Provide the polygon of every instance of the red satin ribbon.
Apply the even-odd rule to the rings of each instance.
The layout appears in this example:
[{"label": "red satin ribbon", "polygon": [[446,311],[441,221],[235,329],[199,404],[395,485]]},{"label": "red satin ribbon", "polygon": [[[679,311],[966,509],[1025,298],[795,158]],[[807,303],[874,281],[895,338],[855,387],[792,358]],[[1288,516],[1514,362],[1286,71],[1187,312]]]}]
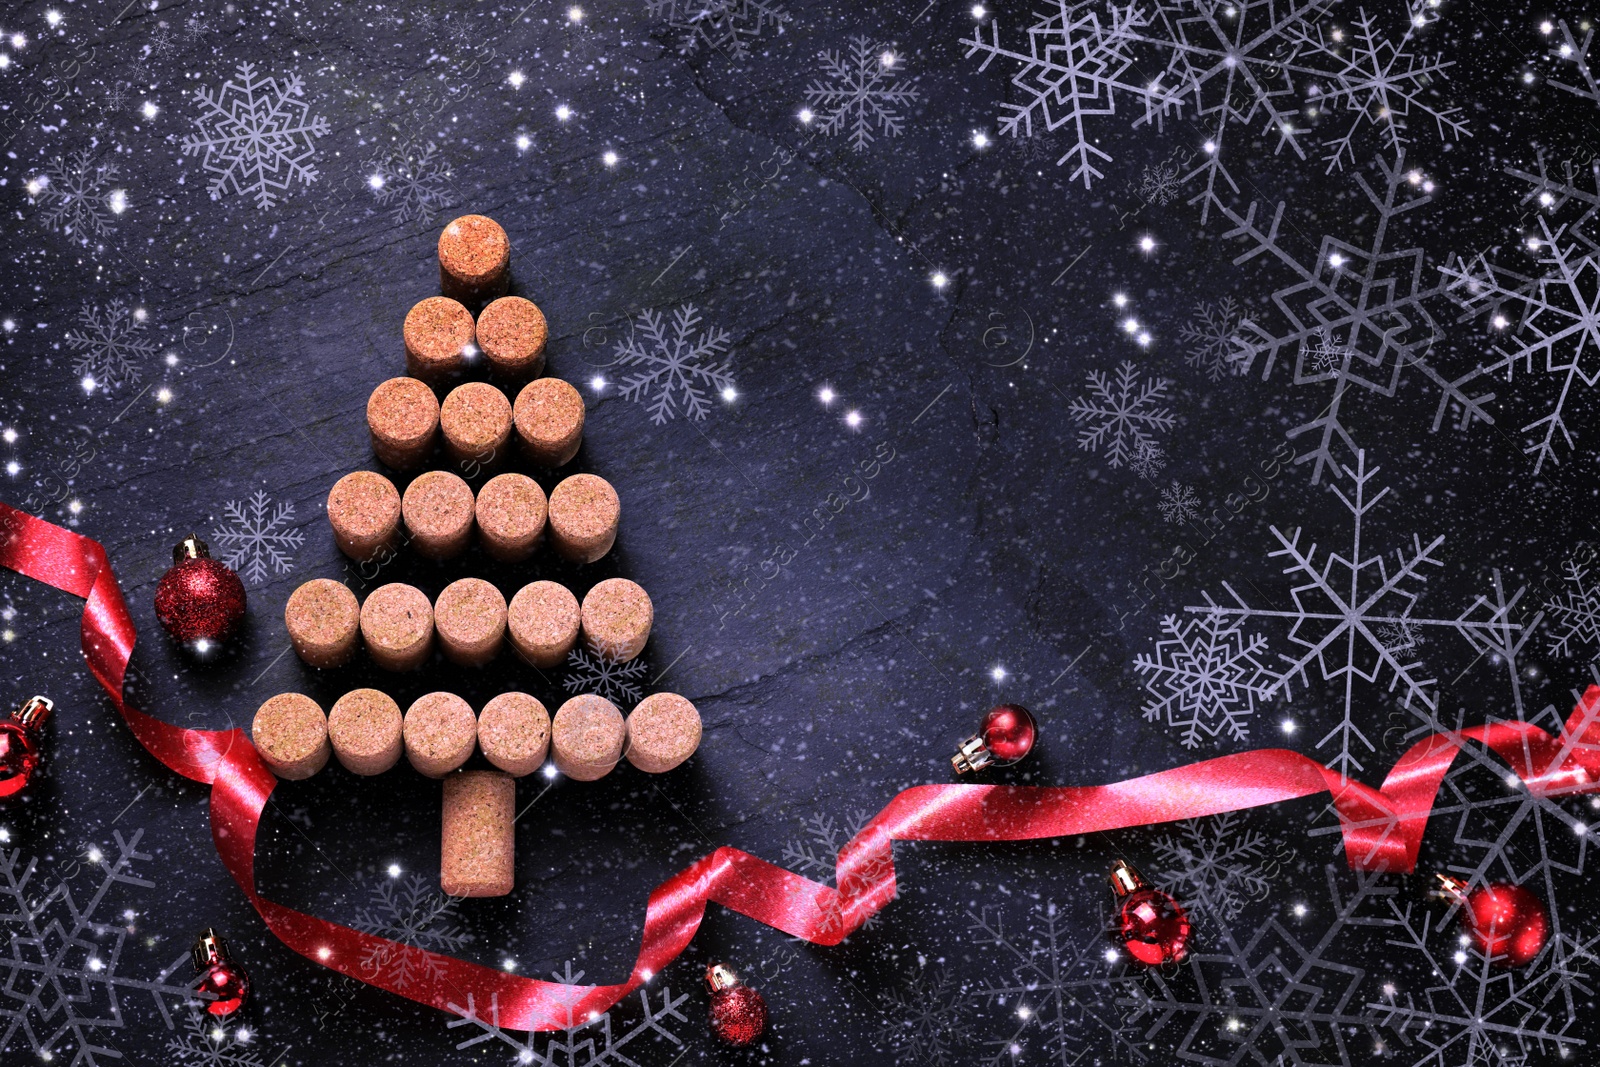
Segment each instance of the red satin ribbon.
[{"label": "red satin ribbon", "polygon": [[[175,727],[127,705],[120,695],[136,632],[103,548],[97,542],[0,504],[0,565],[87,600],[82,622],[82,647],[90,668],[142,745],[170,770],[210,785],[213,840],[224,865],[274,934],[296,953],[362,982],[459,1015],[471,996],[481,1012],[495,1004],[499,1026],[517,1030],[565,1029],[607,1010],[685,950],[711,901],[813,944],[835,945],[896,896],[892,841],[1015,841],[1066,836],[1196,818],[1330,792],[1341,823],[1348,860],[1356,869],[1412,870],[1438,789],[1463,743],[1475,740],[1502,757],[1528,790],[1544,795],[1594,792],[1600,777],[1600,685],[1588,688],[1558,738],[1526,723],[1500,722],[1421,740],[1403,755],[1377,791],[1289,750],[1266,749],[1220,757],[1118,783],[1087,787],[924,785],[902,791],[842,849],[837,861],[837,888],[816,883],[735,848],[721,847],[659,885],[649,896],[639,954],[627,981],[607,986],[568,985],[531,979],[404,945],[299,912],[264,898],[255,889],[254,852],[261,813],[276,784],[243,730],[209,731]],[[403,983],[390,963],[411,962]]]}]

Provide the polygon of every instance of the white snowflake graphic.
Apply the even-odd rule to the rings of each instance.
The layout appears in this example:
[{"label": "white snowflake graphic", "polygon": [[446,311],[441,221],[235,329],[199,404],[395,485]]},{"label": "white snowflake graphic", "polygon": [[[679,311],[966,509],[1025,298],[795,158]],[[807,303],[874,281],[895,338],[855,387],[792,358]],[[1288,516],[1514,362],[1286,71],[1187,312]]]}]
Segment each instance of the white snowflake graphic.
[{"label": "white snowflake graphic", "polygon": [[1593,657],[1591,649],[1600,648],[1600,584],[1593,579],[1588,565],[1569,558],[1562,566],[1562,578],[1567,588],[1548,605],[1552,632],[1549,638],[1549,652],[1556,656],[1577,656],[1581,647]]},{"label": "white snowflake graphic", "polygon": [[[500,1027],[497,994],[481,1012],[472,993],[467,994],[465,1007],[451,1002],[447,1008],[459,1016],[448,1023],[447,1028],[472,1027],[478,1032],[456,1044],[459,1050],[494,1041],[514,1053],[509,1063],[539,1067],[638,1067],[637,1057],[652,1045],[634,1043],[653,1035],[653,1046],[666,1042],[677,1047],[684,1042],[672,1031],[672,1026],[689,1022],[680,1009],[689,995],[673,996],[670,989],[663,987],[653,1004],[650,988],[639,990],[642,1018],[630,1023],[614,1024],[612,1011],[596,1017],[575,1018],[571,1006],[563,1008],[560,1016],[545,1021],[562,1027],[561,1031],[549,1032],[541,1048],[538,1031],[526,1032],[508,1030]],[[561,972],[553,972],[554,981],[573,986],[580,986],[584,971],[573,971],[570,961]]]},{"label": "white snowflake graphic", "polygon": [[1273,881],[1292,852],[1259,831],[1246,828],[1242,814],[1228,813],[1211,818],[1192,820],[1178,824],[1176,833],[1163,834],[1151,844],[1159,863],[1152,873],[1156,881],[1192,912],[1221,923],[1235,920],[1248,903],[1265,900],[1273,888]]},{"label": "white snowflake graphic", "polygon": [[1521,428],[1535,438],[1524,450],[1535,457],[1534,472],[1538,474],[1546,460],[1557,464],[1557,435],[1570,449],[1574,444],[1572,428],[1568,425],[1567,408],[1581,388],[1593,388],[1600,379],[1600,261],[1592,247],[1585,250],[1564,225],[1552,228],[1548,218],[1539,217],[1540,236],[1529,243],[1540,251],[1537,276],[1529,277],[1490,263],[1486,255],[1451,263],[1443,272],[1469,316],[1487,313],[1492,333],[1508,329],[1514,334],[1513,344],[1495,347],[1496,360],[1481,368],[1484,373],[1504,372],[1509,381],[1517,369],[1530,376],[1540,372],[1552,377],[1560,388],[1546,415]]},{"label": "white snowflake graphic", "polygon": [[621,707],[631,706],[642,700],[642,691],[638,682],[646,672],[646,664],[640,657],[625,661],[604,652],[593,652],[581,646],[570,651],[566,664],[566,674],[562,684],[569,693],[594,693]]},{"label": "white snowflake graphic", "polygon": [[1582,208],[1581,213],[1567,226],[1567,234],[1578,239],[1591,251],[1600,249],[1600,244],[1588,226],[1600,210],[1600,160],[1587,160],[1587,181],[1582,183],[1579,163],[1570,159],[1562,162],[1560,176],[1551,175],[1544,152],[1538,152],[1536,159],[1538,174],[1508,164],[1504,172],[1528,184],[1528,188],[1521,201],[1525,204],[1538,203],[1538,210],[1554,216],[1564,212],[1570,207]]},{"label": "white snowflake graphic", "polygon": [[174,54],[179,44],[179,36],[162,23],[153,30],[138,59],[134,62],[131,71],[136,80],[145,81],[155,80],[158,76],[156,66],[158,62]]},{"label": "white snowflake graphic", "polygon": [[224,562],[239,571],[242,578],[251,584],[259,584],[271,574],[287,574],[293,569],[292,554],[303,543],[304,533],[288,526],[294,515],[294,504],[285,502],[273,505],[265,492],[259,490],[246,501],[231,501],[225,507],[225,525],[214,529],[211,539],[222,548]]},{"label": "white snowflake graphic", "polygon": [[133,309],[118,298],[105,305],[84,304],[80,310],[78,325],[66,334],[65,339],[68,349],[74,352],[72,371],[87,388],[111,390],[136,382],[142,377],[141,364],[160,348],[154,340],[144,335],[147,317],[142,309]]},{"label": "white snowflake graphic", "polygon": [[903,131],[903,118],[896,110],[914,103],[920,95],[914,87],[895,85],[893,80],[898,74],[899,56],[886,46],[860,36],[851,38],[849,54],[827,50],[821,54],[821,64],[827,79],[816,79],[806,91],[807,103],[818,111],[815,117],[822,132],[831,135],[847,131],[852,148],[860,153],[880,134],[893,138]]},{"label": "white snowflake graphic", "polygon": [[627,340],[618,342],[614,352],[614,366],[640,368],[622,378],[621,396],[647,404],[654,424],[660,425],[682,413],[702,421],[709,411],[711,390],[727,398],[735,389],[728,359],[724,356],[732,336],[724,329],[701,327],[701,315],[694,305],[684,305],[674,312],[670,325],[659,310],[642,311]]},{"label": "white snowflake graphic", "polygon": [[365,164],[368,186],[379,204],[389,208],[392,221],[398,226],[413,222],[427,223],[452,203],[451,184],[454,174],[450,164],[441,158],[433,142],[421,143],[408,141],[396,145]]},{"label": "white snowflake graphic", "polygon": [[85,148],[64,157],[55,157],[46,166],[44,172],[31,178],[25,187],[30,199],[44,206],[38,217],[47,230],[59,233],[80,244],[87,245],[93,240],[104,237],[114,229],[114,218],[127,209],[126,190],[113,186],[121,170],[116,162],[99,160],[93,148]]},{"label": "white snowflake graphic", "polygon": [[1165,205],[1175,200],[1181,191],[1182,181],[1178,164],[1169,159],[1143,168],[1137,191],[1138,196],[1147,204]]},{"label": "white snowflake graphic", "polygon": [[780,36],[791,17],[781,5],[767,0],[647,0],[646,6],[649,17],[663,20],[668,28],[676,32],[678,52],[690,55],[702,47],[724,53],[735,60],[748,57],[751,42],[773,27]]},{"label": "white snowflake graphic", "polygon": [[1161,629],[1168,636],[1156,643],[1154,655],[1139,653],[1134,664],[1152,698],[1142,708],[1146,721],[1164,720],[1169,727],[1180,731],[1180,742],[1189,749],[1222,736],[1241,742],[1249,738],[1249,723],[1260,705],[1272,699],[1283,679],[1262,663],[1266,638],[1244,631],[1242,623],[1215,612],[1184,620],[1170,614],[1162,618]]},{"label": "white snowflake graphic", "polygon": [[166,1049],[171,1063],[201,1067],[269,1067],[251,1045],[255,1035],[247,1028],[231,1026],[226,1020],[203,1012],[191,1011],[185,1021],[185,1032],[169,1040]]},{"label": "white snowflake graphic", "polygon": [[52,883],[36,881],[37,859],[22,860],[20,850],[0,851],[0,928],[7,936],[9,949],[0,962],[0,1053],[31,1051],[38,1063],[60,1059],[77,1067],[99,1067],[123,1055],[108,1043],[108,1032],[124,1025],[123,1002],[130,995],[148,995],[168,1027],[172,1028],[171,1006],[200,1003],[193,986],[174,981],[174,973],[191,965],[187,951],[151,980],[140,980],[122,973],[122,951],[131,934],[136,913],[127,910],[117,922],[101,918],[117,885],[151,889],[156,885],[134,874],[134,865],[151,859],[137,850],[142,830],[126,838],[116,831],[114,855],[90,849],[86,863],[74,864],[89,883],[87,897],[75,893],[65,878]]},{"label": "white snowflake graphic", "polygon": [[1173,479],[1170,486],[1161,490],[1158,508],[1163,520],[1171,524],[1180,525],[1197,517],[1201,509],[1201,502],[1194,489]]},{"label": "white snowflake graphic", "polygon": [[315,151],[315,139],[329,133],[328,120],[310,113],[301,78],[296,72],[279,81],[267,76],[257,76],[254,64],[240,63],[235,76],[214,93],[202,88],[195,93],[203,113],[194,121],[199,130],[181,140],[182,153],[203,157],[203,168],[212,175],[207,190],[214,201],[229,192],[252,196],[260,210],[269,210],[296,181],[308,186],[319,176],[311,161]]},{"label": "white snowflake graphic", "polygon": [[903,987],[892,989],[884,997],[885,1002],[876,1035],[876,1048],[890,1050],[897,1063],[918,1067],[944,1067],[959,1062],[958,1058],[970,1043],[960,1019],[964,996],[961,986],[946,972],[924,970]]},{"label": "white snowflake graphic", "polygon": [[[1484,372],[1478,365],[1460,374],[1442,370],[1432,348],[1444,336],[1433,309],[1448,304],[1448,280],[1434,279],[1420,247],[1393,249],[1399,219],[1431,202],[1431,195],[1411,181],[1401,155],[1393,163],[1378,161],[1383,186],[1375,189],[1362,173],[1354,177],[1371,209],[1362,216],[1372,234],[1359,243],[1324,234],[1313,256],[1291,248],[1282,231],[1299,234],[1295,227],[1283,227],[1285,204],[1281,201],[1265,225],[1255,202],[1242,214],[1227,204],[1218,208],[1232,225],[1224,237],[1244,239],[1250,246],[1233,261],[1238,264],[1260,257],[1276,262],[1290,283],[1271,295],[1272,317],[1245,316],[1235,329],[1236,359],[1242,372],[1258,367],[1263,381],[1272,376],[1284,356],[1294,355],[1293,386],[1332,386],[1332,394],[1315,417],[1289,431],[1290,439],[1312,434],[1317,444],[1295,462],[1311,464],[1313,484],[1337,469],[1336,446],[1354,449],[1343,408],[1353,393],[1363,392],[1386,398],[1395,397],[1406,375],[1422,375],[1440,394],[1431,429],[1438,431],[1447,411],[1454,410],[1458,430],[1475,421],[1494,422],[1487,405],[1495,394],[1469,394],[1467,385]],[[1330,366],[1326,354],[1340,352],[1338,366]]]},{"label": "white snowflake graphic", "polygon": [[1153,434],[1170,430],[1176,421],[1168,409],[1156,406],[1156,402],[1167,398],[1168,378],[1150,378],[1140,381],[1137,365],[1131,361],[1121,361],[1114,378],[1099,371],[1090,371],[1087,376],[1089,395],[1076,398],[1069,405],[1069,414],[1074,422],[1089,425],[1078,436],[1079,449],[1098,452],[1103,445],[1108,464],[1115,469],[1135,458],[1139,451],[1157,444]]},{"label": "white snowflake graphic", "polygon": [[[407,947],[445,954],[456,954],[472,937],[456,924],[458,899],[446,896],[438,890],[436,880],[415,874],[406,874],[378,881],[372,888],[370,905],[360,911],[352,925],[357,929],[382,936]],[[409,988],[414,982],[435,980],[442,971],[437,963],[417,954],[380,946],[369,950],[362,960],[362,968],[368,973],[382,972],[393,978],[400,989]]]},{"label": "white snowflake graphic", "polygon": [[1148,481],[1154,481],[1156,475],[1168,465],[1165,451],[1157,444],[1147,441],[1136,446],[1132,458],[1128,460],[1129,469]]},{"label": "white snowflake graphic", "polygon": [[[861,808],[850,812],[849,819],[843,823],[828,814],[815,815],[802,821],[804,838],[787,842],[782,852],[783,861],[793,869],[823,883],[834,879],[837,873],[837,856],[847,842],[857,836],[874,814]],[[843,895],[849,895],[852,886],[869,885],[892,873],[892,861],[885,853],[855,870],[850,881],[838,887]],[[822,931],[830,932],[843,924],[843,913],[837,910],[824,917],[819,926]],[[870,930],[878,923],[880,916],[875,913],[862,923],[862,928]]]},{"label": "white snowflake graphic", "polygon": [[1215,302],[1200,302],[1196,304],[1194,317],[1179,329],[1179,340],[1190,346],[1185,355],[1185,364],[1205,371],[1208,379],[1215,382],[1227,375],[1239,375],[1244,368],[1233,358],[1239,348],[1235,336],[1244,315],[1244,308],[1231,296]]},{"label": "white snowflake graphic", "polygon": [[[1600,105],[1600,85],[1588,61],[1588,56],[1594,32],[1593,28],[1587,25],[1581,42],[1576,40],[1566,20],[1562,19],[1553,28],[1559,30],[1550,54],[1560,65],[1571,64],[1573,70],[1581,84],[1551,78],[1549,83],[1560,89]],[[1546,36],[1551,35],[1551,31],[1546,30]]]}]

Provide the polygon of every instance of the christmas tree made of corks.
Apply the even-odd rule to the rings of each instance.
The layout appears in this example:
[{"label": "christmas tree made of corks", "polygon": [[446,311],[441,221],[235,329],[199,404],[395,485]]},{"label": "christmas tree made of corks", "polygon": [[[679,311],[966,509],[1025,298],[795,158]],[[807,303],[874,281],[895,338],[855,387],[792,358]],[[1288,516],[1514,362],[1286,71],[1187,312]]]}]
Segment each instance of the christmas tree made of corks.
[{"label": "christmas tree made of corks", "polygon": [[[618,495],[605,479],[583,472],[560,477],[548,494],[519,464],[557,475],[580,451],[585,403],[571,383],[543,375],[547,320],[534,302],[509,292],[510,244],[504,229],[486,216],[468,215],[448,223],[437,242],[441,292],[412,306],[403,325],[407,375],[382,381],[372,393],[366,411],[374,455],[394,476],[410,478],[402,493],[390,476],[362,469],[340,478],[328,495],[327,514],[337,545],[367,578],[409,553],[433,562],[457,557],[476,539],[487,558],[510,565],[547,551],[578,568],[598,562],[614,547],[621,511]],[[262,703],[253,720],[253,740],[263,760],[280,778],[302,780],[323,770],[331,754],[354,775],[377,775],[395,768],[402,756],[423,776],[443,780],[440,888],[451,896],[502,896],[514,887],[515,780],[546,764],[579,782],[600,779],[624,758],[642,772],[665,773],[689,759],[699,744],[702,723],[692,702],[671,692],[648,695],[627,715],[597,692],[572,696],[551,717],[539,699],[521,691],[500,692],[477,712],[455,692],[429,691],[405,708],[379,688],[356,688],[339,697],[327,712],[309,695],[284,692]],[[561,665],[581,640],[590,655],[615,666],[639,657],[650,635],[654,608],[644,588],[625,578],[606,578],[579,599],[564,584],[544,579],[521,586],[510,600],[487,579],[468,577],[449,582],[431,599],[423,589],[396,581],[375,586],[360,603],[348,583],[324,578],[301,584],[286,603],[285,622],[292,646],[305,665],[325,670],[344,666],[362,652],[386,672],[429,670],[436,653],[459,668],[482,668],[509,647],[524,663],[543,670]],[[478,750],[493,769],[463,769]]]}]

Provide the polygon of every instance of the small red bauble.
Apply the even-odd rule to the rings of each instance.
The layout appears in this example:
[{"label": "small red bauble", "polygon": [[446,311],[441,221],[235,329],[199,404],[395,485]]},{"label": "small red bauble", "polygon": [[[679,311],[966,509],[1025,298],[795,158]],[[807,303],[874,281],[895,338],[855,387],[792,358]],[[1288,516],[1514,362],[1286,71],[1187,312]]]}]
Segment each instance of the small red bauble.
[{"label": "small red bauble", "polygon": [[53,709],[53,703],[45,697],[35,695],[13,713],[10,720],[0,723],[0,798],[15,795],[27,786],[38,765],[40,758],[38,732]]},{"label": "small red bauble", "polygon": [[721,1040],[735,1046],[746,1046],[758,1040],[763,1034],[767,1019],[767,1009],[763,996],[751,987],[741,984],[733,971],[724,964],[717,963],[707,967],[706,980],[711,993],[709,1022],[713,1033]]},{"label": "small red bauble", "polygon": [[244,617],[246,604],[245,590],[237,574],[221,562],[211,558],[206,544],[192,534],[173,549],[174,565],[160,578],[155,597],[155,612],[163,627],[177,640],[193,651],[203,654],[213,650],[233,634]]},{"label": "small red bauble", "polygon": [[1545,907],[1535,894],[1520,885],[1499,883],[1468,890],[1465,882],[1441,874],[1437,876],[1445,894],[1463,907],[1463,927],[1484,954],[1497,964],[1510,967],[1521,967],[1532,961],[1545,946],[1549,932],[1549,921]]},{"label": "small red bauble", "polygon": [[1116,933],[1131,956],[1142,963],[1156,965],[1181,961],[1186,955],[1191,923],[1185,909],[1170,895],[1146,883],[1136,870],[1119,859],[1111,870],[1112,887],[1121,900]]},{"label": "small red bauble", "polygon": [[1031,750],[1037,735],[1035,720],[1030,712],[1020,705],[1004,704],[991,709],[984,717],[978,733],[966,740],[952,759],[952,764],[957,773],[980,770],[996,762],[1005,765],[1013,764],[1026,756]]},{"label": "small red bauble", "polygon": [[211,929],[207,929],[198,940],[192,950],[192,957],[196,971],[203,973],[197,985],[198,991],[215,997],[207,1002],[207,1012],[219,1016],[230,1014],[242,1006],[251,990],[248,974],[232,960],[223,939]]}]

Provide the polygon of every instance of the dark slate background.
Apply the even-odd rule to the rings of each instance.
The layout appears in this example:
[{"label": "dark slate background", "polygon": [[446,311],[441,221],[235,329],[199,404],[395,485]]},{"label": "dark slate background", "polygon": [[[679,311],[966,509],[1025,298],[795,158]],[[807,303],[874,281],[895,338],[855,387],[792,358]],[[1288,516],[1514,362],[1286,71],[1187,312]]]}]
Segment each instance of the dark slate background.
[{"label": "dark slate background", "polygon": [[[1189,533],[1161,519],[1157,494],[1176,477],[1213,508],[1326,402],[1326,388],[1296,388],[1287,369],[1213,381],[1182,358],[1194,304],[1232,297],[1265,314],[1286,276],[1184,202],[1141,198],[1142,174],[1196,148],[1193,124],[1132,128],[1130,115],[1097,120],[1097,143],[1114,158],[1092,191],[995,129],[1013,68],[965,58],[971,4],[796,5],[740,59],[705,46],[683,55],[667,18],[634,1],[587,3],[580,23],[555,4],[10,4],[0,30],[27,35],[0,74],[3,113],[0,422],[15,430],[0,498],[104,542],[140,629],[129,695],[166,721],[213,728],[243,725],[270,694],[383,685],[403,703],[439,687],[480,703],[511,686],[559,703],[562,679],[512,663],[392,677],[360,665],[318,676],[285,652],[283,601],[309,577],[441,585],[477,573],[509,592],[540,576],[585,588],[611,574],[639,580],[657,605],[648,681],[694,700],[707,728],[693,763],[658,779],[624,768],[599,783],[523,781],[516,893],[456,909],[462,956],[541,977],[565,967],[610,982],[629,970],[649,888],[724,843],[827,879],[814,865],[903,787],[951,780],[948,756],[994,702],[1025,702],[1043,726],[1036,754],[990,781],[1091,785],[1258,746],[1315,747],[1338,720],[1344,681],[1315,678],[1259,709],[1249,737],[1185,749],[1161,722],[1147,722],[1135,655],[1154,654],[1160,617],[1234,588],[1264,607],[1290,604],[1272,526],[1348,552],[1349,513],[1305,465],[1288,467],[1176,576],[1133,592]],[[1456,772],[1415,876],[1381,879],[1362,925],[1317,948],[1350,886],[1325,804],[1311,799],[1193,829],[1241,846],[1246,900],[1225,915],[1197,907],[1196,966],[1153,979],[1102,960],[1113,858],[1174,879],[1161,828],[1015,846],[899,846],[900,900],[839,948],[809,947],[715,907],[686,956],[655,981],[683,1015],[609,1054],[535,1040],[526,1063],[683,1063],[1480,1063],[1581,1062],[1599,1036],[1587,979],[1535,963],[1529,994],[1481,1031],[1447,1012],[1400,1027],[1382,1004],[1507,997],[1509,979],[1457,964],[1454,920],[1424,893],[1430,872],[1476,862],[1486,838],[1552,907],[1575,946],[1597,933],[1579,833],[1587,799],[1513,811],[1492,761]],[[374,384],[401,371],[403,312],[437,287],[433,245],[442,222],[466,210],[494,216],[511,234],[516,292],[538,301],[550,320],[549,370],[579,385],[591,404],[579,468],[611,479],[625,505],[618,547],[595,567],[396,560],[373,578],[337,554],[322,513],[328,487],[371,459],[362,410]],[[288,952],[270,936],[213,856],[203,789],[170,776],[138,748],[81,665],[76,599],[0,574],[7,702],[41,690],[59,701],[44,772],[27,795],[0,805],[4,841],[83,899],[98,882],[86,850],[138,831],[145,886],[113,885],[98,914],[130,932],[115,972],[148,981],[209,924],[228,935],[257,987],[226,1048],[264,1063],[517,1063],[517,1047],[447,1026],[447,1015],[365,988]],[[1357,395],[1344,420],[1390,494],[1366,519],[1365,555],[1447,535],[1415,614],[1453,619],[1501,573],[1526,624],[1565,591],[1559,568],[1589,532],[1596,459],[1587,392],[1569,410],[1577,444],[1535,476],[1518,428],[1541,415],[1551,384],[1537,369],[1492,382],[1494,425],[1431,429],[1438,395],[1411,378],[1393,399]],[[1536,271],[1516,245],[1534,229],[1509,166],[1588,157],[1595,108],[1545,85],[1538,10],[1446,4],[1424,42],[1457,64],[1437,93],[1462,108],[1473,138],[1446,142],[1416,113],[1407,161],[1438,183],[1433,204],[1395,224],[1394,248],[1425,247],[1431,272],[1457,252]],[[438,788],[408,770],[360,780],[337,769],[275,792],[257,861],[267,896],[340,922],[358,922],[390,868],[435,877]],[[225,506],[259,492],[293,507],[292,569],[251,582],[247,630],[219,661],[194,665],[155,624],[150,598],[177,539],[226,526]],[[315,141],[316,177],[264,211],[233,191],[210,199],[199,160],[180,151],[200,105],[247,61],[275,80],[297,73],[329,132]],[[613,352],[641,311],[691,305],[729,335],[737,399],[660,425],[616,391]],[[1444,723],[1566,711],[1590,678],[1589,649],[1555,657],[1542,629],[1511,669],[1441,629],[1420,647]],[[1387,152],[1368,130],[1355,168],[1335,173],[1235,131],[1236,205],[1281,200],[1305,256],[1325,233],[1360,243],[1374,220],[1354,180]],[[796,120],[823,53],[857,35],[896,52],[900,83],[918,89],[901,133],[859,151]],[[1080,448],[1067,405],[1124,358],[1170,380],[1166,470],[1148,479]],[[82,149],[117,167],[128,208],[85,242],[48,225],[27,181]],[[147,311],[139,382],[85,392],[67,340],[84,306],[121,300]],[[728,1052],[707,1034],[699,974],[712,959],[730,960],[768,997],[772,1021],[759,1050]],[[367,180],[388,149],[430,142],[449,173],[425,219],[380,202]],[[1383,680],[1358,684],[1357,722],[1376,746],[1358,776],[1374,784],[1425,723]],[[201,1062],[135,990],[95,1038],[134,1063]],[[1442,316],[1437,361],[1455,375],[1492,356],[1483,321]],[[1004,3],[994,12],[1009,47],[1022,48],[1033,7]],[[1166,1017],[1138,1006],[1163,991],[1207,1011]],[[40,1050],[15,1027],[0,1059],[21,1064]],[[637,995],[612,1012],[613,1036],[641,1024]],[[1155,336],[1143,350],[1117,324],[1131,311]],[[1253,622],[1275,652],[1289,652],[1288,627]]]}]

